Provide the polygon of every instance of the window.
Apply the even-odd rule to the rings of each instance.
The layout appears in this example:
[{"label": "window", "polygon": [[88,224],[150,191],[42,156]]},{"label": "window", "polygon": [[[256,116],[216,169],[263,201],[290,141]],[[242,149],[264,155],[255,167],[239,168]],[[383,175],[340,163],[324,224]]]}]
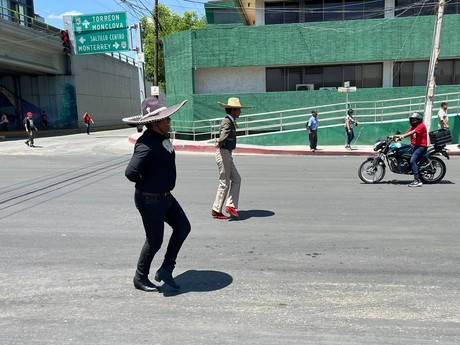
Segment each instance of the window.
[{"label": "window", "polygon": [[375,64],[339,65],[315,66],[293,67],[271,68],[266,68],[266,88],[267,92],[280,91],[295,91],[298,84],[313,84],[316,91],[323,87],[341,87],[345,81],[349,81],[352,86],[368,88],[373,87],[382,87],[382,82],[383,66],[380,62]]},{"label": "window", "polygon": [[381,64],[364,64],[366,65],[362,65],[362,78],[362,86],[360,87],[369,88],[375,88],[382,87],[382,83],[383,65]]},{"label": "window", "polygon": [[8,6],[9,0],[0,0],[0,18],[9,19],[9,13]]},{"label": "window", "polygon": [[[278,24],[289,23],[333,21],[365,19],[378,18],[384,18],[385,14],[385,0],[304,0],[292,2],[265,2],[265,24]],[[395,16],[400,17],[427,15],[432,15],[437,14],[438,0],[425,0],[421,1],[407,0],[395,0]],[[445,14],[456,14],[460,13],[460,0],[446,1]]]},{"label": "window", "polygon": [[19,18],[19,23],[22,25],[26,25],[26,8],[24,6],[20,5],[18,6]]},{"label": "window", "polygon": [[[299,2],[265,2],[265,24],[279,24],[288,23],[334,21],[362,19],[365,18],[384,18],[384,4],[385,0],[374,0],[370,1],[360,0],[303,0]],[[300,15],[299,11],[302,11],[302,15]]]},{"label": "window", "polygon": [[302,84],[302,78],[303,72],[302,68],[288,68],[288,91],[295,91],[296,89],[296,85],[298,84]]},{"label": "window", "polygon": [[395,16],[399,16],[403,17],[410,16],[427,15],[431,15],[435,14],[435,10],[437,9],[437,5],[438,1],[434,0],[417,1],[409,0],[396,0],[395,7]]},{"label": "window", "polygon": [[282,3],[265,3],[265,23],[266,25],[273,24],[279,24],[283,23],[283,8]]},{"label": "window", "polygon": [[364,1],[364,5],[363,16],[364,19],[377,18],[384,18],[384,14],[385,6],[384,7],[385,0],[375,0],[373,1]]},{"label": "window", "polygon": [[353,85],[361,87],[362,85],[357,85],[357,80],[361,80],[361,74],[362,76],[361,70],[361,66],[359,65],[347,65],[343,67],[343,71],[344,81],[349,81],[351,86],[352,85]]},{"label": "window", "polygon": [[316,89],[323,86],[323,67],[317,66],[314,66],[310,67],[305,67],[305,77],[304,82],[310,84],[314,84]]},{"label": "window", "polygon": [[296,23],[300,23],[299,16],[299,2],[277,2],[273,3],[265,3],[265,25],[273,24]]},{"label": "window", "polygon": [[324,14],[324,21],[336,21],[343,20],[343,10],[342,1],[328,1],[323,4]]},{"label": "window", "polygon": [[343,85],[343,66],[327,66],[323,68],[323,87],[339,87]]},{"label": "window", "polygon": [[321,0],[316,0],[314,1],[310,1],[306,2],[305,7],[304,20],[306,23],[311,22],[319,22],[323,21],[323,5],[322,7],[323,1]]},{"label": "window", "polygon": [[344,19],[346,20],[350,20],[363,19],[364,15],[363,10],[364,3],[361,1],[347,1],[344,5],[343,9],[344,11]]},{"label": "window", "polygon": [[297,2],[294,2],[290,3],[284,3],[284,23],[299,23],[299,3]]},{"label": "window", "polygon": [[213,19],[213,24],[226,24],[237,23],[241,23],[242,21],[241,17],[237,10],[233,8],[229,9],[225,8],[221,8],[213,11],[214,21]]},{"label": "window", "polygon": [[455,62],[454,73],[454,84],[460,84],[460,60],[456,60]]},{"label": "window", "polygon": [[445,9],[445,14],[456,14],[460,13],[460,1],[454,0],[446,2]]},{"label": "window", "polygon": [[454,82],[454,67],[455,61],[453,60],[449,60],[445,61],[439,61],[437,67],[435,71],[436,83],[438,85],[446,85],[453,84]]},{"label": "window", "polygon": [[413,86],[412,82],[412,75],[413,63],[411,62],[399,62],[394,64],[394,75],[393,86]]},{"label": "window", "polygon": [[266,71],[266,91],[268,92],[285,91],[285,68],[267,68]]},{"label": "window", "polygon": [[[394,65],[394,71],[393,86],[423,86],[427,85],[429,61],[407,61],[403,62],[396,62]],[[435,71],[436,84],[441,85],[447,85],[460,84],[460,59],[449,60],[439,60],[438,65]]]}]

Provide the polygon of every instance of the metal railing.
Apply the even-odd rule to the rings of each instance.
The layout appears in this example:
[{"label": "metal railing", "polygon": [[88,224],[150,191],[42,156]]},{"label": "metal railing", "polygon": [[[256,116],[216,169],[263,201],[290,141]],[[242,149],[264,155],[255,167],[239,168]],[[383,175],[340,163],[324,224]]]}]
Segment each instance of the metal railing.
[{"label": "metal railing", "polygon": [[12,9],[6,7],[0,6],[0,19],[8,20],[19,24],[20,25],[32,28],[36,30],[42,31],[48,33],[55,34],[59,34],[60,29],[50,25],[36,18],[28,16]]},{"label": "metal railing", "polygon": [[[416,96],[403,98],[374,101],[357,101],[349,104],[355,111],[355,117],[363,124],[371,124],[406,121],[410,112],[416,111],[423,112],[425,103],[425,96]],[[238,120],[238,133],[245,135],[262,133],[304,130],[312,108],[308,107],[242,115]],[[209,119],[193,121],[171,121],[173,137],[186,136],[193,140],[211,140],[217,137],[222,117]],[[314,107],[320,115],[321,128],[344,126],[345,114],[347,105],[345,102]],[[450,114],[456,114],[460,113],[460,92],[437,94],[434,101],[435,104],[445,101],[449,103]]]},{"label": "metal railing", "polygon": [[112,57],[130,64],[135,65],[136,65],[136,59],[133,57],[123,53],[119,52],[113,52],[109,53],[106,53],[111,56],[113,56]]}]

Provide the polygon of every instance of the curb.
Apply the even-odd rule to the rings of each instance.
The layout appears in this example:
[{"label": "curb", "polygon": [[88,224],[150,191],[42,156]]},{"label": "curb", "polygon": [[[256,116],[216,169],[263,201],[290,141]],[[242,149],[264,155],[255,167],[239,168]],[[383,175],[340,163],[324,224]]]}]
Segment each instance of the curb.
[{"label": "curb", "polygon": [[[275,155],[279,154],[288,155],[302,155],[321,156],[325,155],[332,156],[346,155],[361,156],[369,156],[375,153],[372,151],[361,151],[357,150],[345,151],[326,149],[322,150],[322,149],[312,152],[306,148],[305,150],[292,148],[267,147],[256,146],[240,145],[233,152],[236,154],[267,154]],[[173,144],[176,151],[181,152],[210,153],[215,153],[216,149],[212,144],[204,143],[202,144],[186,143],[182,141],[176,143],[173,139]],[[128,141],[133,144],[137,142],[138,135],[133,135],[128,137]]]},{"label": "curb", "polygon": [[[303,149],[298,146],[262,146],[238,145],[236,149],[232,152],[236,154],[250,154],[285,155],[323,156],[374,156],[375,152],[369,146],[363,145],[363,147],[351,150],[345,150],[338,146],[335,148],[325,146],[325,149],[320,149],[315,152],[311,152],[307,146]],[[216,148],[211,144],[206,142],[202,142],[198,144],[194,142],[189,142],[182,140],[173,140],[174,149],[179,152],[209,153],[211,154],[215,153]],[[447,147],[449,156],[460,156],[460,147],[454,144],[452,144]],[[128,141],[133,144],[137,143],[137,138],[142,134],[137,134],[128,136]]]},{"label": "curb", "polygon": [[[351,151],[334,151],[326,149],[327,150],[319,150],[314,153],[307,149],[306,150],[290,149],[266,148],[258,147],[238,146],[233,152],[236,154],[270,154],[274,155],[278,154],[289,155],[309,155],[313,156],[330,155],[345,155],[364,156],[368,156],[373,154],[373,152],[353,150]],[[175,150],[181,152],[215,153],[216,149],[214,146],[210,145],[209,146],[189,144],[183,144],[179,143],[174,145]]]}]

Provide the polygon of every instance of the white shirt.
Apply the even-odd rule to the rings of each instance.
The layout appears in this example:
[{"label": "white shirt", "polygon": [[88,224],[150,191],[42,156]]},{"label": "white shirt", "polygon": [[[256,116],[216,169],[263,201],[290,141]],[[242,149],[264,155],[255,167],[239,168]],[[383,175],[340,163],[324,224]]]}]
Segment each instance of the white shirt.
[{"label": "white shirt", "polygon": [[447,113],[442,107],[438,112],[438,117],[439,121],[438,128],[443,128],[446,126],[442,126],[441,124],[443,119],[444,119],[447,126],[446,127],[447,129],[448,127],[448,118]]}]

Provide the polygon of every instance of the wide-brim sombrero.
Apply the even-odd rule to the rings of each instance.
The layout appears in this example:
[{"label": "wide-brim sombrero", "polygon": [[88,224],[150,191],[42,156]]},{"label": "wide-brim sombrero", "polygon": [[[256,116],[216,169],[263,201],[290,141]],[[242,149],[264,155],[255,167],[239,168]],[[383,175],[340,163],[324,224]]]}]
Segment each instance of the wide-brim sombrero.
[{"label": "wide-brim sombrero", "polygon": [[187,102],[187,100],[175,105],[167,107],[156,98],[155,97],[151,97],[146,99],[142,102],[142,110],[143,114],[124,118],[123,117],[122,121],[131,126],[138,126],[145,125],[149,123],[159,121],[172,115],[185,105]]}]

